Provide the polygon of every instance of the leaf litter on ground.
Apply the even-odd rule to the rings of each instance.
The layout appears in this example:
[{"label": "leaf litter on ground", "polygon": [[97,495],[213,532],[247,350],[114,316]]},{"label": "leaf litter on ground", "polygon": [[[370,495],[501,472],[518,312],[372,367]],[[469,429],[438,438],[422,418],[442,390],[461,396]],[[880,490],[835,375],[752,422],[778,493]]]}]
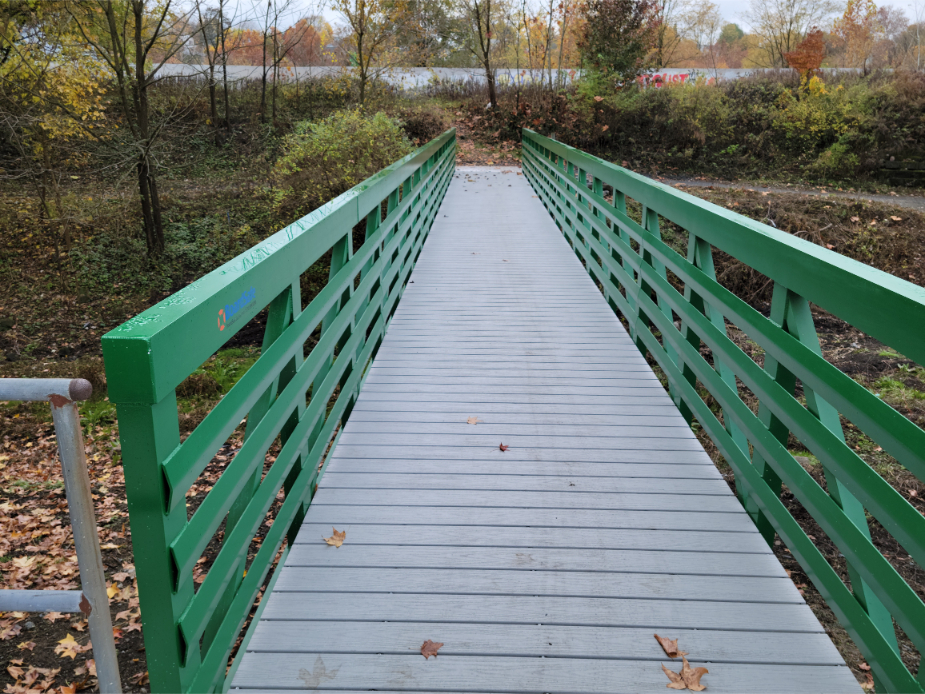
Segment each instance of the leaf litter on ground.
[{"label": "leaf litter on ground", "polygon": [[340,547],[343,543],[346,535],[346,531],[339,531],[335,528],[332,527],[333,536],[326,538],[322,538],[328,545],[336,547]]}]

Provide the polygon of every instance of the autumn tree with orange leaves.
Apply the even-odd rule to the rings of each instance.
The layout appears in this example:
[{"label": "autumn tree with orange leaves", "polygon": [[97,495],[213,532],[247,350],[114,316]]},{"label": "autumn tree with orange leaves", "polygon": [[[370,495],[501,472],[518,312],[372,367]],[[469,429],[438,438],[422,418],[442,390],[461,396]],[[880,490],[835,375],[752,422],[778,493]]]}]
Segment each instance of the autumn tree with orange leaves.
[{"label": "autumn tree with orange leaves", "polygon": [[794,51],[785,53],[784,56],[789,66],[798,71],[801,76],[801,83],[806,83],[813,73],[819,70],[825,56],[825,45],[822,31],[814,26],[804,40],[796,47]]}]

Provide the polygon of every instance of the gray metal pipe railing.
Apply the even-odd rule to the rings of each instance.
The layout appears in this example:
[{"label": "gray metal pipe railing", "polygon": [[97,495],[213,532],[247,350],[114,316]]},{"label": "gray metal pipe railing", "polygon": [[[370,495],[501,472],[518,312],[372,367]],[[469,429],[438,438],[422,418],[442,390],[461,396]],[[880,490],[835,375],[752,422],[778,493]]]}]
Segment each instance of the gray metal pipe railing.
[{"label": "gray metal pipe railing", "polygon": [[100,689],[103,694],[121,693],[121,683],[97,527],[77,403],[90,397],[93,385],[82,379],[30,379],[0,378],[0,401],[48,401],[51,406],[75,546],[78,559],[82,591],[68,591],[0,590],[0,611],[40,611],[81,612],[87,615]]}]

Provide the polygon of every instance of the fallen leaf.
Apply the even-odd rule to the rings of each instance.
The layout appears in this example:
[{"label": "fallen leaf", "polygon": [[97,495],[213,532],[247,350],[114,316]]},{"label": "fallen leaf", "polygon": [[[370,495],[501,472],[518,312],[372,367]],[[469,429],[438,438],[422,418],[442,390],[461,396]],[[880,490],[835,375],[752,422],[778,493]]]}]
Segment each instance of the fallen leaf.
[{"label": "fallen leaf", "polygon": [[59,612],[49,612],[44,615],[44,618],[52,623],[59,619],[65,618],[65,615]]},{"label": "fallen leaf", "polygon": [[122,571],[112,575],[113,579],[120,582],[123,582],[127,580],[131,577],[129,573]]},{"label": "fallen leaf", "polygon": [[599,96],[595,96],[594,99],[596,102],[600,102],[603,101],[603,97]]},{"label": "fallen leaf", "polygon": [[103,544],[99,547],[102,549],[118,549],[122,546],[111,543],[106,543],[108,544]]},{"label": "fallen leaf", "polygon": [[425,641],[421,647],[421,654],[427,659],[431,656],[436,658],[438,650],[445,644],[441,643],[436,643],[430,640]]},{"label": "fallen leaf", "polygon": [[826,248],[830,250],[834,249],[834,245],[832,244],[826,244]]},{"label": "fallen leaf", "polygon": [[22,668],[14,666],[8,666],[7,671],[14,680],[17,680],[21,678],[25,671]]},{"label": "fallen leaf", "polygon": [[111,600],[115,596],[120,592],[118,587],[116,583],[112,583],[107,589],[107,595]]},{"label": "fallen leaf", "polygon": [[72,683],[72,684],[64,686],[59,687],[60,694],[76,694],[77,690],[77,683]]},{"label": "fallen leaf", "polygon": [[467,423],[473,425],[475,425],[480,421],[477,416],[467,417]]},{"label": "fallen leaf", "polygon": [[602,129],[602,132],[606,132],[609,128],[609,125],[604,125]]},{"label": "fallen leaf", "polygon": [[859,222],[860,220],[860,218],[856,216],[854,216],[849,219],[853,222]]},{"label": "fallen leaf", "polygon": [[55,653],[63,657],[70,657],[71,659],[75,659],[77,654],[89,650],[90,646],[82,646],[75,640],[71,634],[67,634],[65,638],[58,641],[59,645],[55,647]]},{"label": "fallen leaf", "polygon": [[654,633],[654,637],[661,646],[667,655],[671,658],[675,658],[689,654],[688,652],[680,651],[677,643],[678,639],[670,639],[662,637]]},{"label": "fallen leaf", "polygon": [[893,221],[902,221],[902,218],[894,215],[889,218]]},{"label": "fallen leaf", "polygon": [[332,546],[339,547],[343,544],[346,535],[346,531],[337,531],[336,528],[332,528],[333,534],[331,537],[326,538],[322,538],[327,544]]},{"label": "fallen leaf", "polygon": [[499,445],[499,449],[503,452],[507,451],[509,448],[509,446],[503,444],[503,442]]},{"label": "fallen leaf", "polygon": [[700,684],[701,677],[709,672],[706,668],[701,667],[691,668],[687,660],[682,656],[683,665],[680,673],[676,673],[666,668],[663,663],[661,667],[671,682],[665,687],[673,689],[680,690],[688,689],[692,691],[704,691],[706,687]]},{"label": "fallen leaf", "polygon": [[21,650],[26,650],[33,651],[36,645],[35,641],[29,641],[18,644],[17,648]]},{"label": "fallen leaf", "polygon": [[13,624],[10,626],[5,626],[2,628],[0,628],[0,640],[7,640],[11,639],[17,635],[21,632],[21,628],[19,624]]}]

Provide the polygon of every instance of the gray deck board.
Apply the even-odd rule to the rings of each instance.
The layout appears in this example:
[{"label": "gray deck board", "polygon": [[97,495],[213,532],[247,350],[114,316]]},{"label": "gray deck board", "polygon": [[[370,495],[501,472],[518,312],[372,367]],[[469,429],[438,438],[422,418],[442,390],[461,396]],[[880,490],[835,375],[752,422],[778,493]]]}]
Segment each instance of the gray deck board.
[{"label": "gray deck board", "polygon": [[[301,527],[238,668],[231,688],[243,691],[302,690],[456,692],[662,692],[668,683],[660,664],[679,670],[681,663],[667,659],[652,634],[677,638],[693,664],[710,668],[703,681],[710,692],[791,692],[858,691],[859,687],[831,641],[526,183],[516,172],[458,171]],[[426,639],[445,643],[436,659],[425,660],[418,651]],[[334,528],[348,532],[339,549],[321,541]]]},{"label": "gray deck board", "polygon": [[[478,526],[439,526],[364,524],[349,524],[350,545],[427,546],[534,548],[554,548],[608,550],[667,550],[689,552],[725,552],[735,554],[770,554],[771,550],[757,532],[709,532],[685,530],[669,533],[659,530],[647,530],[584,528],[492,527],[490,534]],[[294,545],[317,545],[319,537],[330,535],[331,526],[315,523],[305,523]]]}]

